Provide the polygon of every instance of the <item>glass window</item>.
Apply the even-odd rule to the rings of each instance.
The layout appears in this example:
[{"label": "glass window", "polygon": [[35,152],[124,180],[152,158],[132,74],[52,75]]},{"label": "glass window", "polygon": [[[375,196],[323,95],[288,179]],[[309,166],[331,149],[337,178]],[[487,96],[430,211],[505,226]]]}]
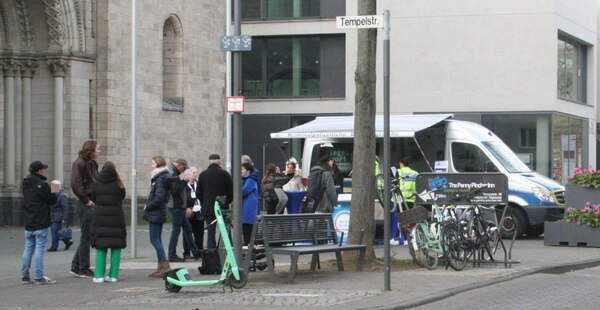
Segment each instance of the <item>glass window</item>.
[{"label": "glass window", "polygon": [[557,88],[558,98],[582,103],[586,102],[587,81],[586,76],[586,68],[587,62],[586,55],[587,51],[585,46],[574,41],[563,37],[559,37],[557,49]]},{"label": "glass window", "polygon": [[287,19],[310,18],[333,18],[337,16],[345,15],[345,0],[253,0],[243,0],[242,5],[241,12],[243,20],[268,20]]},{"label": "glass window", "polygon": [[553,178],[558,181],[566,184],[568,180],[568,176],[572,175],[575,167],[587,168],[587,161],[582,158],[583,134],[583,120],[577,119],[561,115],[553,115],[553,134],[552,139],[555,146],[552,153],[553,173]]},{"label": "glass window", "polygon": [[492,164],[488,157],[480,150],[478,146],[471,144],[465,143],[455,142],[451,144],[452,159],[452,163],[456,171],[461,172],[486,172],[486,167]]},{"label": "glass window", "polygon": [[[345,43],[343,35],[334,35],[330,36],[305,36],[283,37],[253,37],[253,50],[242,54],[242,74],[244,93],[249,98],[285,97],[343,97],[345,93],[344,81],[345,71]],[[343,60],[324,63],[322,59],[335,58]],[[321,80],[323,73],[327,73],[327,81]],[[335,84],[330,81],[337,81]]]},{"label": "glass window", "polygon": [[[530,169],[535,170],[541,174],[551,177],[551,163],[550,159],[551,147],[551,114],[526,114],[510,113],[508,114],[494,114],[482,115],[481,124],[496,134]],[[506,124],[511,124],[511,126],[506,126]]]},{"label": "glass window", "polygon": [[163,26],[162,64],[163,66],[162,108],[166,111],[172,111],[183,112],[183,41],[182,26],[178,17],[172,14],[165,22]]},{"label": "glass window", "polygon": [[536,131],[535,129],[525,128],[521,128],[520,130],[520,134],[519,139],[521,149],[522,148],[535,148],[536,144]]}]

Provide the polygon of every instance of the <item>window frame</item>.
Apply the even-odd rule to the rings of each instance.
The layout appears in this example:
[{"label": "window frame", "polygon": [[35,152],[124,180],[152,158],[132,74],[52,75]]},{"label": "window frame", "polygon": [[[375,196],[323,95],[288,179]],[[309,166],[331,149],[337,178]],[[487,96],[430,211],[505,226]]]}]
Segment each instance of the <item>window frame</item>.
[{"label": "window frame", "polygon": [[[588,45],[565,34],[559,33],[557,41],[557,98],[564,100],[583,104],[587,104],[587,85],[588,81],[587,72],[587,57]],[[572,57],[567,56],[565,52],[568,46],[572,46]],[[568,92],[569,90],[575,93],[571,95]],[[564,85],[566,83],[573,85]]]}]

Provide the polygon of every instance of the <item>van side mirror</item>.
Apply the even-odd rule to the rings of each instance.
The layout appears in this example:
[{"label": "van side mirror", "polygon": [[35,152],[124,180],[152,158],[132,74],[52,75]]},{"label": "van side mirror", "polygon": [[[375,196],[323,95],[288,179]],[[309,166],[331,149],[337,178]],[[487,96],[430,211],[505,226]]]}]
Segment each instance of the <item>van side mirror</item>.
[{"label": "van side mirror", "polygon": [[499,172],[498,168],[490,161],[486,161],[485,167],[485,171],[488,172]]}]

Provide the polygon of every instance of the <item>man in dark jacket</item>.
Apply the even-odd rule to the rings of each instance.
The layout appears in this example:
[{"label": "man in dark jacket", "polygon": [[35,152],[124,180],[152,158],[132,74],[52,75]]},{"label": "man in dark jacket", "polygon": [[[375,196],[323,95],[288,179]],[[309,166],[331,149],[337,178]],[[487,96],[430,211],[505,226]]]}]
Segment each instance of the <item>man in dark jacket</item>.
[{"label": "man in dark jacket", "polygon": [[98,165],[96,161],[100,153],[100,145],[94,140],[89,140],[84,143],[77,159],[73,162],[71,170],[71,186],[74,193],[78,200],[76,204],[77,215],[79,219],[81,227],[81,231],[80,244],[76,250],[72,261],[71,274],[81,277],[93,277],[93,273],[90,269],[90,231],[92,219],[95,212],[95,204],[89,197],[91,185],[97,180],[98,172]]},{"label": "man in dark jacket", "polygon": [[187,195],[185,189],[187,186],[187,180],[180,179],[179,175],[189,167],[185,159],[177,159],[171,165],[170,188],[172,196],[172,205],[169,206],[169,210],[172,216],[172,229],[168,249],[168,258],[170,262],[184,262],[185,258],[177,256],[176,251],[179,236],[182,229],[185,236],[184,241],[191,250],[196,259],[200,257],[200,252],[194,242],[191,224],[187,219],[185,210],[187,207]]},{"label": "man in dark jacket", "polygon": [[227,196],[227,204],[231,203],[233,199],[233,182],[230,174],[225,170],[221,168],[221,162],[219,154],[213,154],[209,156],[209,166],[198,176],[197,197],[202,203],[202,207],[201,212],[206,221],[205,225],[207,232],[207,249],[216,249],[215,229],[216,225],[210,225],[216,218],[214,211],[214,205],[217,196]]},{"label": "man in dark jacket", "polygon": [[57,196],[51,192],[50,187],[46,182],[45,172],[48,166],[39,161],[35,161],[30,164],[30,174],[22,181],[22,188],[24,200],[25,232],[26,241],[22,259],[22,283],[27,284],[32,283],[29,271],[31,265],[32,257],[35,252],[35,267],[34,284],[52,284],[57,282],[45,276],[43,270],[43,260],[48,238],[48,228],[51,226],[50,205],[56,204]]}]

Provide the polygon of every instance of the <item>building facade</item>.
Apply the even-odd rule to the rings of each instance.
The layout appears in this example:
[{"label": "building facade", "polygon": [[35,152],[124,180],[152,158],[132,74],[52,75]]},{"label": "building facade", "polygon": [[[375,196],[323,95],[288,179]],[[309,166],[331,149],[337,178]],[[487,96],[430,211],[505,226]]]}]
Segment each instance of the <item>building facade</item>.
[{"label": "building facade", "polygon": [[218,48],[219,37],[225,33],[225,3],[218,1],[179,0],[173,1],[138,1],[137,18],[137,122],[137,166],[131,167],[132,73],[132,6],[131,1],[61,0],[0,0],[0,67],[2,71],[0,87],[0,135],[3,142],[0,148],[0,182],[2,190],[0,196],[0,223],[19,223],[20,184],[31,161],[40,160],[49,164],[48,179],[61,179],[69,194],[71,164],[85,140],[97,139],[101,147],[100,165],[109,160],[115,163],[130,193],[131,173],[136,173],[138,196],[147,196],[149,186],[151,157],[161,154],[170,161],[180,157],[186,158],[191,165],[206,168],[209,153],[225,153],[226,127],[224,105],[226,67],[225,56]]},{"label": "building facade", "polygon": [[[378,0],[377,5],[378,14],[390,9],[391,17],[390,51],[391,56],[390,97],[391,113],[453,113],[457,119],[470,120],[488,127],[504,140],[531,168],[564,183],[575,167],[597,167],[597,60],[598,7],[596,0],[488,1],[410,1]],[[335,115],[352,114],[354,110],[354,75],[357,58],[357,30],[336,29],[335,16],[357,16],[356,1],[305,0],[274,1],[255,0],[242,3],[242,34],[253,35],[253,50],[243,54],[243,86],[248,102],[243,124],[258,131],[244,137],[244,152],[281,164],[287,155],[300,156],[300,145],[296,140],[281,146],[269,139],[268,133],[286,129],[323,114]],[[377,96],[378,114],[383,112],[382,31],[378,31]],[[266,124],[258,129],[256,124]],[[284,154],[274,149],[282,148]]]}]

